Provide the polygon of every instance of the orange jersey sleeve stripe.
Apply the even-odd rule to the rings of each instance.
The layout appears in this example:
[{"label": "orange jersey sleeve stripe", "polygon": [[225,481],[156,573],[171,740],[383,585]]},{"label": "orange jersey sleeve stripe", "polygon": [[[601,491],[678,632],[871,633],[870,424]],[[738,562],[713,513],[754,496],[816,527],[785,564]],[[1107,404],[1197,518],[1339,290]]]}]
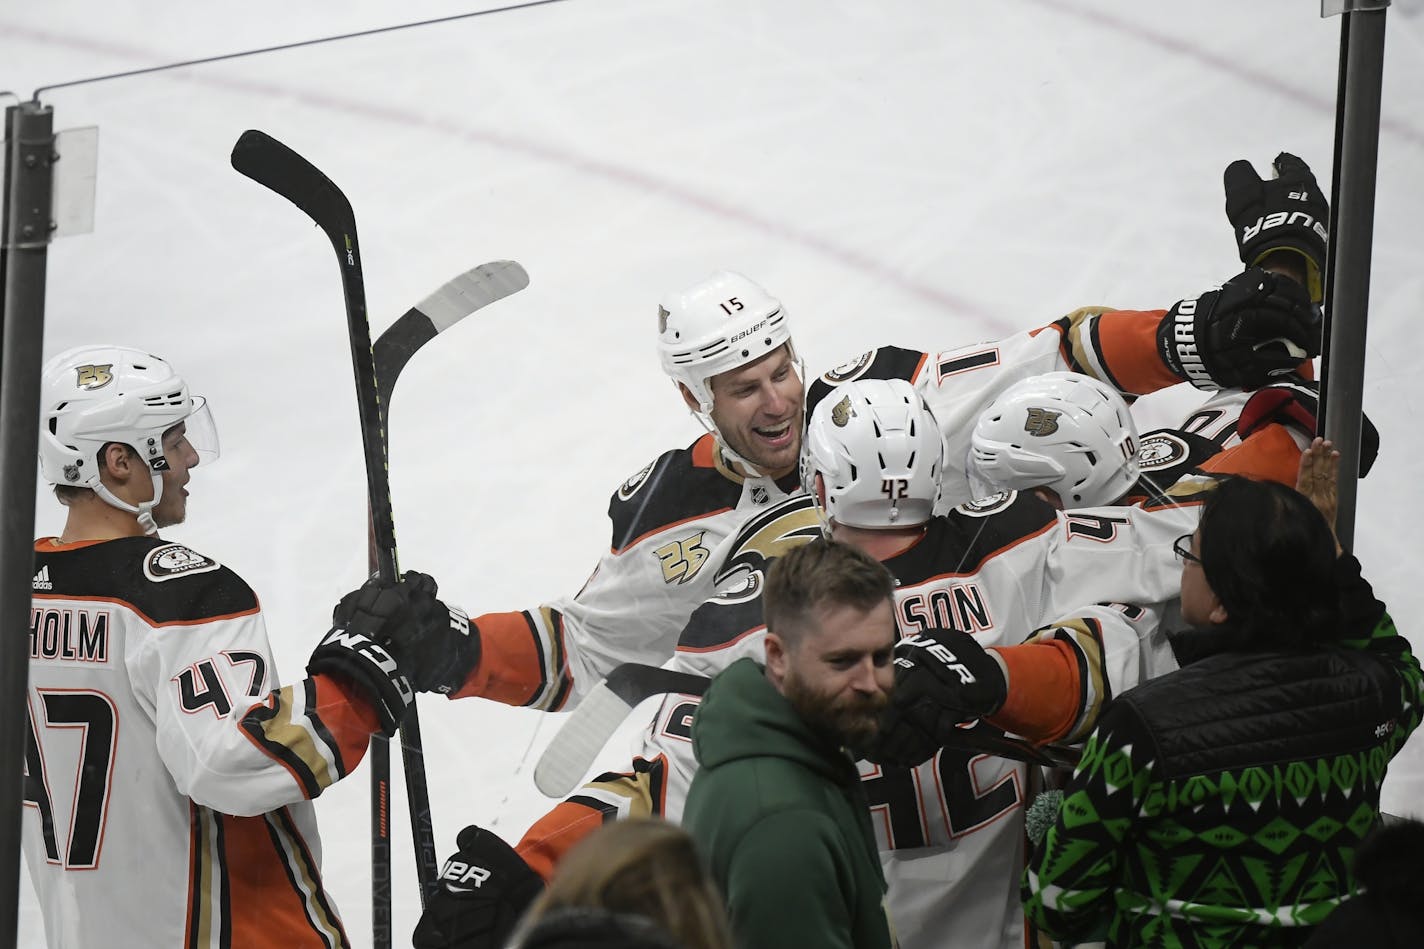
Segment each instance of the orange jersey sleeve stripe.
[{"label": "orange jersey sleeve stripe", "polygon": [[536,632],[525,612],[486,613],[474,619],[479,631],[481,651],[478,667],[461,689],[452,694],[452,698],[479,696],[509,705],[520,706],[529,703],[549,679],[544,666],[544,655]]},{"label": "orange jersey sleeve stripe", "polygon": [[1003,708],[985,720],[998,727],[1040,743],[1057,740],[1069,732],[1079,714],[1081,687],[1077,657],[1069,644],[1055,641],[994,648],[1008,669],[1009,692]]},{"label": "orange jersey sleeve stripe", "polygon": [[567,800],[560,803],[532,825],[516,847],[516,852],[546,881],[551,878],[558,863],[571,848],[605,823],[617,818],[616,808],[595,806],[588,798],[577,800]]},{"label": "orange jersey sleeve stripe", "polygon": [[1301,452],[1297,443],[1286,427],[1278,423],[1272,423],[1255,431],[1242,443],[1213,456],[1201,464],[1201,469],[1210,473],[1240,475],[1263,480],[1271,480],[1294,488],[1296,482]]},{"label": "orange jersey sleeve stripe", "polygon": [[1105,368],[1122,391],[1143,395],[1184,381],[1170,370],[1160,357],[1157,347],[1157,328],[1166,310],[1128,311],[1119,310],[1102,313],[1097,319],[1097,346]]}]

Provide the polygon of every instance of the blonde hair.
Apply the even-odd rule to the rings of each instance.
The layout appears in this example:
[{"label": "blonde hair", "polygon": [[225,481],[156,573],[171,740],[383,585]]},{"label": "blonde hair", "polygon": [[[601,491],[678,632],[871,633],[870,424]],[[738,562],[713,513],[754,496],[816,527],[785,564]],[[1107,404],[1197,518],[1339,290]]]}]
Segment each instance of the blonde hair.
[{"label": "blonde hair", "polygon": [[732,949],[723,901],[703,866],[691,837],[677,826],[658,818],[627,818],[608,823],[574,846],[561,860],[546,890],[533,902],[520,928],[526,934],[546,913],[566,907],[592,907],[648,918],[688,949]]}]

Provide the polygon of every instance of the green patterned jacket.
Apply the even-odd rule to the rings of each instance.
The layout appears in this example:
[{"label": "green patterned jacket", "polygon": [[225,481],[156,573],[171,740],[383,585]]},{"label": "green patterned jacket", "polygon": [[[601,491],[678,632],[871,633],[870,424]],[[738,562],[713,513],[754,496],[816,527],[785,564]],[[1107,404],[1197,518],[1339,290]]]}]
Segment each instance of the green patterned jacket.
[{"label": "green patterned jacket", "polygon": [[1346,554],[1336,565],[1348,637],[1332,647],[1294,653],[1217,653],[1123,694],[1106,708],[1064,793],[1063,808],[1023,879],[1027,915],[1046,931],[1065,940],[1107,935],[1108,946],[1209,947],[1298,946],[1333,908],[1355,891],[1351,865],[1354,849],[1377,821],[1380,789],[1388,763],[1419,722],[1424,696],[1420,665],[1361,575],[1358,561]]}]

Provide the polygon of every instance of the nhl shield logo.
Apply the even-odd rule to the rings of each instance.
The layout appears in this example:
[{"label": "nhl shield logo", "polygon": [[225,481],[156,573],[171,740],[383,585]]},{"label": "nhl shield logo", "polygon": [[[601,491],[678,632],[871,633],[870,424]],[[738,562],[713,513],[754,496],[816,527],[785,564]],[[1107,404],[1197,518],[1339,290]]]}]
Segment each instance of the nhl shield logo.
[{"label": "nhl shield logo", "polygon": [[831,414],[832,423],[837,427],[845,427],[848,423],[853,414],[851,407],[851,401],[848,395],[833,407]]},{"label": "nhl shield logo", "polygon": [[1028,407],[1024,430],[1034,437],[1045,437],[1058,431],[1057,419],[1061,416],[1061,412],[1042,408]]}]

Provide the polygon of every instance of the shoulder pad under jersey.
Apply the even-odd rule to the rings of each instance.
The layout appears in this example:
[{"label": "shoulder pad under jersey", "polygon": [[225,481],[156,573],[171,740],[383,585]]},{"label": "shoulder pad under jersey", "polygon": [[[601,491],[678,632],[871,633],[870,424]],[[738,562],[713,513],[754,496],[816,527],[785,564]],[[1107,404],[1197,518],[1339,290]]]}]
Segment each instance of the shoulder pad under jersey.
[{"label": "shoulder pad under jersey", "polygon": [[182,544],[149,537],[116,539],[84,547],[49,552],[36,550],[36,570],[48,565],[53,595],[117,600],[129,604],[156,624],[182,624],[257,611],[257,596],[239,576],[223,564]]},{"label": "shoulder pad under jersey", "polygon": [[929,523],[925,538],[919,543],[886,562],[892,573],[905,584],[920,583],[929,578],[946,574],[967,574],[977,572],[992,556],[1035,537],[1057,524],[1057,509],[1030,492],[1007,492],[958,506],[947,514],[933,518]]},{"label": "shoulder pad under jersey", "polygon": [[867,352],[832,369],[812,380],[807,392],[806,417],[810,416],[816,406],[833,387],[857,379],[902,379],[913,382],[927,357],[925,352],[893,346],[883,346]]},{"label": "shoulder pad under jersey", "polygon": [[708,433],[687,448],[668,451],[626,480],[610,497],[608,512],[612,525],[612,550],[622,551],[647,536],[673,525],[735,508],[742,493],[742,482],[718,462],[715,438]]}]

